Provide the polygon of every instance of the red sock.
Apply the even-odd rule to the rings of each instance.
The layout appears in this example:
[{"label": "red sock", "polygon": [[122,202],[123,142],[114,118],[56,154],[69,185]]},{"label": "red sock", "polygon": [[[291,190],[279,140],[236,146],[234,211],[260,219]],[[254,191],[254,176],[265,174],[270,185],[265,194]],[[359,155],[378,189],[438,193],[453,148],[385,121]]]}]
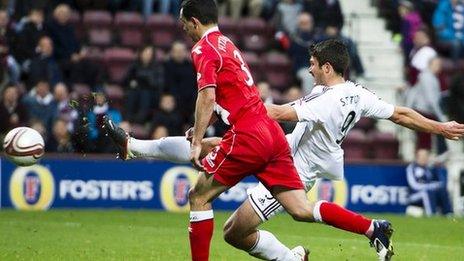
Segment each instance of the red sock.
[{"label": "red sock", "polygon": [[[214,226],[214,220],[212,216],[212,210],[210,211],[199,211],[191,212],[191,216],[189,230],[189,236],[191,253],[192,261],[208,261],[209,257],[209,253],[210,243],[212,238]],[[192,218],[195,214],[193,213],[198,213],[205,218],[201,212],[211,212],[211,217],[197,221],[195,221],[199,219]]]},{"label": "red sock", "polygon": [[317,221],[322,221],[327,224],[343,230],[348,231],[359,234],[365,234],[368,230],[371,224],[372,220],[354,212],[348,210],[336,204],[329,202],[324,201],[320,201],[316,203],[314,215]]}]

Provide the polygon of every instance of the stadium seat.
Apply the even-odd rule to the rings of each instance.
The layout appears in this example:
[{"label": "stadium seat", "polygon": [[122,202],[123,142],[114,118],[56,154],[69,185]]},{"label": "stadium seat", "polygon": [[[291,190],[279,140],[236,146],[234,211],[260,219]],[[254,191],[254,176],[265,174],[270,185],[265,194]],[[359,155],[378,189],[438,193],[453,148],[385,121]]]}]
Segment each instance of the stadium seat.
[{"label": "stadium seat", "polygon": [[104,90],[111,105],[116,108],[120,110],[123,108],[124,96],[124,92],[122,87],[118,85],[114,84],[109,84],[105,86]]},{"label": "stadium seat", "polygon": [[221,16],[218,20],[218,25],[220,30],[224,35],[228,36],[232,34],[237,34],[240,30],[238,25],[236,21],[229,17],[225,16]]},{"label": "stadium seat", "polygon": [[112,25],[112,17],[109,11],[104,11],[88,10],[90,11],[85,11],[83,15],[83,24],[86,29],[95,28],[103,28],[110,29]]},{"label": "stadium seat", "polygon": [[110,82],[115,83],[121,83],[125,76],[126,76],[127,70],[129,66],[135,59],[135,53],[131,49],[123,48],[110,48],[104,51],[104,58]]},{"label": "stadium seat", "polygon": [[281,90],[279,91],[283,91],[288,88],[289,88],[293,81],[293,77],[292,74],[286,72],[268,71],[265,68],[263,78],[258,80],[264,80],[268,82],[270,84],[271,88]]},{"label": "stadium seat", "polygon": [[367,158],[368,156],[369,143],[365,133],[361,130],[357,129],[352,129],[347,135],[342,144],[342,147],[344,150],[345,159],[350,160],[362,160]]},{"label": "stadium seat", "polygon": [[148,139],[149,137],[149,133],[143,125],[137,124],[131,124],[131,136],[135,137],[133,138],[144,139]]},{"label": "stadium seat", "polygon": [[177,32],[178,30],[178,26],[173,16],[165,14],[153,14],[147,18],[145,25],[145,27],[148,33],[150,33],[156,31],[164,31]]},{"label": "stadium seat", "polygon": [[87,49],[86,59],[100,65],[104,65],[104,54],[102,50],[98,47],[94,46],[89,46]]},{"label": "stadium seat", "polygon": [[287,55],[281,53],[275,52],[269,52],[271,53],[267,53],[262,56],[262,60],[266,69],[266,70],[276,72],[288,72],[290,73],[292,65],[291,61],[290,60]]},{"label": "stadium seat", "polygon": [[261,18],[250,17],[246,17],[241,19],[239,24],[240,32],[244,34],[245,35],[251,35],[256,34],[261,35],[265,37],[269,35],[269,31],[265,21]]},{"label": "stadium seat", "polygon": [[398,155],[399,143],[394,134],[385,132],[375,131],[371,131],[368,135],[369,140],[373,158],[378,159],[398,159]]},{"label": "stadium seat", "polygon": [[362,117],[356,124],[354,127],[355,129],[359,129],[367,133],[372,130],[374,129],[375,125],[375,120],[370,118],[364,117]]},{"label": "stadium seat", "polygon": [[253,52],[248,52],[244,51],[246,52],[242,52],[242,57],[246,63],[247,63],[250,68],[252,75],[255,81],[255,83],[261,79],[262,78],[261,71],[262,70],[261,66],[261,62],[257,54]]},{"label": "stadium seat", "polygon": [[128,47],[137,48],[141,47],[144,42],[144,32],[143,30],[144,22],[141,14],[134,12],[119,12],[115,14],[114,23],[114,27],[117,32],[121,45]]},{"label": "stadium seat", "polygon": [[258,34],[254,34],[252,35],[245,35],[242,39],[242,45],[244,49],[244,50],[251,51],[259,53],[263,53],[267,49],[268,45],[268,38]]},{"label": "stadium seat", "polygon": [[175,35],[172,32],[168,31],[152,31],[150,35],[151,37],[151,43],[155,46],[166,50],[170,48],[175,39]]},{"label": "stadium seat", "polygon": [[72,92],[78,97],[76,98],[85,98],[89,99],[91,95],[91,90],[89,86],[85,84],[75,84],[70,88],[72,88]]},{"label": "stadium seat", "polygon": [[88,43],[91,45],[103,47],[109,46],[112,44],[113,38],[112,33],[110,29],[102,28],[92,28],[87,31],[87,33]]}]

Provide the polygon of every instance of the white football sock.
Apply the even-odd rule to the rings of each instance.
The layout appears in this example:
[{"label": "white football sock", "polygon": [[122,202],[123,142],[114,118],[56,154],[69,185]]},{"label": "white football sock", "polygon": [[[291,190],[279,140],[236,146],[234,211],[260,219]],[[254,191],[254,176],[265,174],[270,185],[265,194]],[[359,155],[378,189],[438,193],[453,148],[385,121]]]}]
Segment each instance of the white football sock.
[{"label": "white football sock", "polygon": [[190,142],[186,140],[186,138],[182,136],[176,137],[167,137],[155,140],[139,140],[131,137],[128,144],[128,148],[133,155],[138,158],[151,158],[160,160],[164,160],[177,163],[189,163],[190,149]]},{"label": "white football sock", "polygon": [[297,260],[297,259],[291,250],[280,242],[273,234],[267,231],[263,230],[258,230],[258,239],[255,245],[249,250],[249,254],[257,258],[265,260],[278,260],[276,261],[285,260],[285,261],[292,260]]}]

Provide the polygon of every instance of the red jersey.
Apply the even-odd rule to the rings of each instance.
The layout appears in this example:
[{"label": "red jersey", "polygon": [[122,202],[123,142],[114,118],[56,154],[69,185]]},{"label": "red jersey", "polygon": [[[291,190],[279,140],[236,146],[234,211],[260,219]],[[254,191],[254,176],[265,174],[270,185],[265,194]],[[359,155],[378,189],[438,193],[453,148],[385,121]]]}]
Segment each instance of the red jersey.
[{"label": "red jersey", "polygon": [[231,40],[222,34],[216,26],[208,30],[192,49],[191,54],[192,59],[197,72],[197,82],[199,91],[208,87],[215,87],[216,99],[215,110],[226,124],[234,125],[246,113],[250,116],[263,116],[268,114],[261,100],[248,66],[243,59],[241,53]]}]

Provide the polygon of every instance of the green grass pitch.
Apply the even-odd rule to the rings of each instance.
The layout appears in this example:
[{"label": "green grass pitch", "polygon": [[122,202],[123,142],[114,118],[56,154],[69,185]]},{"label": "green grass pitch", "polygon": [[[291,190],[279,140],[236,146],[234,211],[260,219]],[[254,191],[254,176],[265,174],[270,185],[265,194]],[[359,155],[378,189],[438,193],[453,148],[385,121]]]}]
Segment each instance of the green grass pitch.
[{"label": "green grass pitch", "polygon": [[[189,215],[150,211],[56,210],[45,212],[19,212],[11,210],[0,210],[0,260],[190,260],[187,228]],[[464,260],[464,218],[415,218],[392,215],[383,215],[393,222],[395,231],[394,235],[395,259],[400,260]],[[301,243],[311,249],[310,260],[376,260],[375,251],[369,247],[367,239],[362,236],[351,234],[318,224],[297,223],[286,215],[281,215],[268,222],[262,227],[273,232],[286,244],[292,247]],[[222,225],[231,213],[215,211],[216,228],[211,249],[211,260],[251,260],[250,256],[227,245],[222,238]]]}]

